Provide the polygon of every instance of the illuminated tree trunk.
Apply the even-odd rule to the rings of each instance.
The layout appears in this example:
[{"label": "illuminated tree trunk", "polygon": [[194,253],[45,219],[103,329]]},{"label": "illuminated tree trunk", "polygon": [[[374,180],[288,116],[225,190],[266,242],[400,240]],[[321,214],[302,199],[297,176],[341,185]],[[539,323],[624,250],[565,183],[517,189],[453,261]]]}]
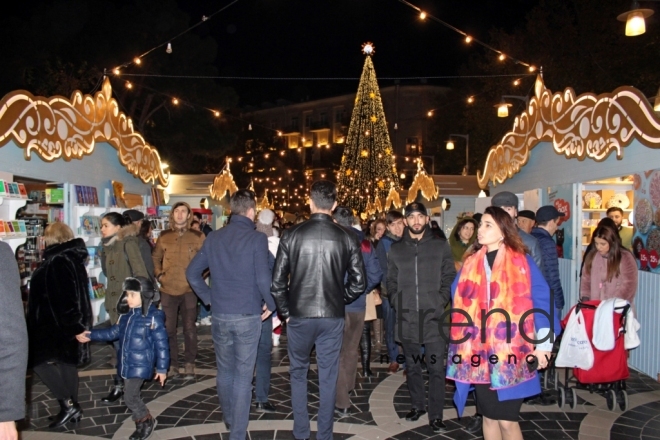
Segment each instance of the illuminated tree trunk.
[{"label": "illuminated tree trunk", "polygon": [[370,53],[365,48],[366,57],[345,144],[338,180],[339,203],[349,207],[360,213],[364,212],[367,202],[374,202],[374,198],[386,199],[392,182],[398,191],[399,186],[392,146],[389,135],[377,80]]}]

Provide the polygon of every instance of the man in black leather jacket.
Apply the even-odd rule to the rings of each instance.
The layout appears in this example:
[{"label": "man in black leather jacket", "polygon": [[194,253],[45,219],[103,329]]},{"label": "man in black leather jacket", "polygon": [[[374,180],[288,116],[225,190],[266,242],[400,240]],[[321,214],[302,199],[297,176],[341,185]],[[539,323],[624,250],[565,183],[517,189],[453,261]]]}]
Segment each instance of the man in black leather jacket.
[{"label": "man in black leather jacket", "polygon": [[356,235],[333,222],[331,214],[336,205],[337,190],[335,184],[322,180],[314,183],[310,190],[310,219],[287,230],[282,234],[273,272],[271,292],[275,299],[280,317],[287,322],[288,353],[290,361],[290,377],[294,423],[293,434],[296,439],[308,439],[310,435],[310,425],[307,407],[307,377],[310,361],[310,353],[315,344],[318,369],[320,395],[316,438],[320,440],[333,439],[333,420],[339,359],[344,325],[344,305],[353,301],[361,295],[367,287],[361,247]]}]

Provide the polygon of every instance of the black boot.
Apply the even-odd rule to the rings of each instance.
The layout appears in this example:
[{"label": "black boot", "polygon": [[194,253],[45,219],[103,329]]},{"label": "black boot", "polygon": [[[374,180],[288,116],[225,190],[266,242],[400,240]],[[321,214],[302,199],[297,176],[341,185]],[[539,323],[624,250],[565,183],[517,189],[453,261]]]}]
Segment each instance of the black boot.
[{"label": "black boot", "polygon": [[360,342],[361,358],[362,365],[363,371],[363,377],[373,377],[374,375],[370,369],[371,341],[371,321],[364,322],[363,330]]},{"label": "black boot", "polygon": [[115,379],[115,384],[113,388],[107,396],[101,399],[101,402],[105,404],[112,404],[116,402],[123,396],[123,392],[124,382],[123,378],[116,376]]},{"label": "black boot", "polygon": [[54,421],[49,426],[49,428],[57,428],[62,426],[66,424],[67,422],[72,421],[75,423],[80,421],[83,412],[79,404],[71,399],[67,399],[65,400],[58,400],[61,407],[61,409],[57,416],[55,416]]},{"label": "black boot", "polygon": [[149,438],[152,434],[158,422],[148,413],[147,416],[135,422],[136,424],[136,430],[129,438],[129,440],[145,440]]}]

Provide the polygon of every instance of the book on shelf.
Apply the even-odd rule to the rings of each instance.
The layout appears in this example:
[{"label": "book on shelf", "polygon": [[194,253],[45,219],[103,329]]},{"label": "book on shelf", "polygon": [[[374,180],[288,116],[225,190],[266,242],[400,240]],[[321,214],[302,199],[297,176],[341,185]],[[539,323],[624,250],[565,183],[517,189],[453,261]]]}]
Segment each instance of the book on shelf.
[{"label": "book on shelf", "polygon": [[23,183],[19,183],[17,184],[18,186],[19,194],[21,198],[28,198],[28,196],[25,185]]},{"label": "book on shelf", "polygon": [[45,190],[45,195],[46,203],[51,204],[59,204],[64,203],[64,192],[63,188],[49,188]]},{"label": "book on shelf", "polygon": [[5,228],[7,232],[7,235],[12,236],[16,235],[13,225],[11,221],[4,221],[5,225]]},{"label": "book on shelf", "polygon": [[4,183],[5,183],[3,179],[0,179],[0,197],[4,197],[3,198],[8,196],[7,192],[6,192]]},{"label": "book on shelf", "polygon": [[9,196],[12,197],[16,198],[20,197],[20,193],[18,187],[18,185],[14,182],[8,182],[9,192]]},{"label": "book on shelf", "polygon": [[20,234],[27,235],[27,231],[26,222],[23,220],[17,220],[18,225]]},{"label": "book on shelf", "polygon": [[92,269],[99,266],[100,264],[100,259],[96,247],[87,247],[87,249],[89,257],[87,261],[87,267],[88,269]]},{"label": "book on shelf", "polygon": [[95,235],[100,235],[100,220],[98,216],[88,215],[83,215],[80,219],[80,229],[79,233],[82,235],[88,235],[86,236]]},{"label": "book on shelf", "polygon": [[105,298],[105,289],[103,284],[98,283],[95,277],[89,277],[89,290],[90,298],[92,299]]},{"label": "book on shelf", "polygon": [[5,226],[4,221],[0,220],[0,236],[6,236]]}]

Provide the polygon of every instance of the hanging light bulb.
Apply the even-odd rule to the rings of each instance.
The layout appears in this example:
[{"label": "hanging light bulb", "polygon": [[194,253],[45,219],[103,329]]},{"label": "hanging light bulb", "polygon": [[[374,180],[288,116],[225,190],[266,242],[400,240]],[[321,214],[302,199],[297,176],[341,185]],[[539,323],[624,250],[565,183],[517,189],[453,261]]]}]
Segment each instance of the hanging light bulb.
[{"label": "hanging light bulb", "polygon": [[171,43],[169,43],[167,44],[166,53],[171,54],[173,50],[172,51],[172,47]]},{"label": "hanging light bulb", "polygon": [[472,96],[468,97],[467,102],[467,103],[472,104],[474,102],[474,98],[475,97]]},{"label": "hanging light bulb", "polygon": [[215,117],[219,117],[220,116],[220,112],[218,111],[214,111],[214,115]]},{"label": "hanging light bulb", "polygon": [[172,102],[174,105],[178,105],[179,104],[179,100],[177,98],[173,98],[172,101]]},{"label": "hanging light bulb", "polygon": [[501,54],[500,54],[498,58],[500,61],[504,61],[506,57],[503,53]]},{"label": "hanging light bulb", "polygon": [[134,62],[136,65],[140,65],[141,63],[141,59],[138,57],[137,56],[134,60]]},{"label": "hanging light bulb", "polygon": [[532,65],[533,66],[529,66],[528,70],[530,71],[528,72],[532,72],[536,71],[536,67]]},{"label": "hanging light bulb", "polygon": [[131,89],[132,89],[133,86],[131,82],[127,81],[126,84],[126,88]]},{"label": "hanging light bulb", "polygon": [[119,75],[120,73],[120,72],[119,68],[115,68],[114,70],[113,68],[113,72],[115,75]]},{"label": "hanging light bulb", "polygon": [[502,118],[507,117],[509,116],[508,107],[512,107],[512,104],[505,102],[503,98],[502,99],[500,103],[495,105],[497,109],[497,116]]},{"label": "hanging light bulb", "polygon": [[424,20],[427,16],[427,14],[426,13],[422,11],[420,14],[420,19]]},{"label": "hanging light bulb", "polygon": [[446,149],[449,150],[454,150],[455,146],[453,141],[451,140],[447,141],[446,142]]},{"label": "hanging light bulb", "polygon": [[433,117],[433,114],[434,116],[433,110],[431,110],[427,112],[427,116],[429,117]]},{"label": "hanging light bulb", "polygon": [[520,79],[515,79],[517,80],[514,80],[513,84],[514,86],[518,86],[520,83]]},{"label": "hanging light bulb", "polygon": [[467,37],[466,35],[465,42],[467,43],[471,43],[472,39],[472,37],[468,35]]},{"label": "hanging light bulb", "polygon": [[393,130],[397,130],[398,129],[398,125],[399,124],[395,123],[393,128],[395,129]]},{"label": "hanging light bulb", "polygon": [[636,36],[644,34],[646,32],[645,23],[645,19],[654,14],[654,11],[650,9],[641,9],[637,1],[636,0],[632,2],[631,10],[619,15],[616,19],[626,22],[625,33],[626,36]]}]

